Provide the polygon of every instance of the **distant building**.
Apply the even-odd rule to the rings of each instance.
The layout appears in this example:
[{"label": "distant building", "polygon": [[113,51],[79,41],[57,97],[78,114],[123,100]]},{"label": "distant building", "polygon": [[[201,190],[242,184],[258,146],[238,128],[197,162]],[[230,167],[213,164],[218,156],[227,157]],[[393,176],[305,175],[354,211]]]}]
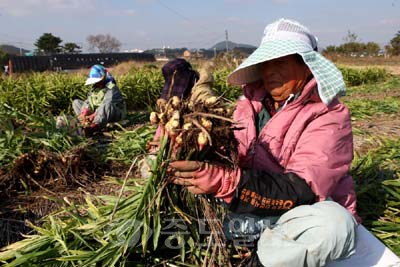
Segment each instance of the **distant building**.
[{"label": "distant building", "polygon": [[145,50],[134,48],[136,49],[126,50],[123,52],[136,53],[143,53],[144,51]]},{"label": "distant building", "polygon": [[185,50],[182,55],[184,57],[182,58],[189,59],[200,59],[204,58],[204,54],[203,50],[199,50],[193,51]]},{"label": "distant building", "polygon": [[168,58],[164,56],[155,56],[156,61],[161,61],[162,62],[169,61],[169,58]]}]

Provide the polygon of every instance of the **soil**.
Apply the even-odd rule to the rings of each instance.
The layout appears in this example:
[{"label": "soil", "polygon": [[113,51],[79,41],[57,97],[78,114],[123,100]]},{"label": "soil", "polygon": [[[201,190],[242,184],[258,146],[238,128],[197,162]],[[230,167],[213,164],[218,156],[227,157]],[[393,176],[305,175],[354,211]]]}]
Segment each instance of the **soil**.
[{"label": "soil", "polygon": [[54,201],[51,199],[66,199],[71,202],[78,203],[82,203],[87,192],[94,195],[118,195],[120,186],[112,185],[104,181],[95,181],[83,187],[70,187],[58,188],[54,191],[50,191],[47,189],[42,189],[26,194],[22,192],[9,198],[3,196],[0,200],[1,205],[0,210],[0,248],[8,244],[10,244],[21,239],[21,233],[26,234],[32,230],[25,225],[25,221],[28,220],[34,223],[40,223],[40,218],[41,218],[61,208],[62,204]]},{"label": "soil", "polygon": [[[354,131],[353,139],[354,143],[354,148],[356,153],[365,153],[370,149],[379,145],[378,141],[376,137],[391,138],[400,136],[400,109],[396,114],[375,114],[372,118],[364,120],[356,120],[352,122]],[[400,88],[392,88],[379,92],[352,92],[350,95],[343,98],[352,98],[370,100],[381,100],[390,97],[400,99]],[[400,66],[396,66],[399,70],[400,74]]]},{"label": "soil", "polygon": [[[29,193],[23,191],[18,193],[16,192],[10,197],[0,196],[0,248],[6,245],[14,242],[22,238],[21,233],[28,234],[31,230],[25,226],[25,219],[35,223],[40,223],[39,219],[59,209],[61,204],[55,202],[49,199],[54,198],[62,199],[66,197],[69,201],[82,202],[86,193],[97,195],[102,195],[106,194],[113,195],[118,195],[118,186],[110,184],[103,180],[97,180],[93,178],[82,187],[79,187],[76,183],[69,186],[53,186],[49,189],[45,188],[38,188],[34,191]],[[360,131],[355,131],[354,137],[354,148],[356,153],[362,154],[379,145],[376,136],[383,137],[400,137],[400,110],[399,113],[390,115],[382,114],[378,114],[367,120],[361,120],[353,121],[353,127]],[[124,178],[129,167],[126,166],[112,166],[112,173],[102,174]],[[365,95],[366,99],[370,95]]]},{"label": "soil", "polygon": [[361,120],[353,122],[353,127],[361,130],[361,134],[354,134],[353,138],[354,144],[354,148],[357,153],[362,154],[366,152],[370,149],[375,147],[379,145],[378,141],[376,137],[391,138],[400,136],[400,118],[399,114],[393,114],[389,115],[385,114],[380,114],[375,116],[370,120]]},{"label": "soil", "polygon": [[[22,238],[21,233],[29,233],[30,229],[25,226],[25,220],[29,220],[37,224],[40,218],[60,208],[61,204],[51,201],[50,198],[55,198],[62,199],[66,197],[71,201],[82,202],[86,192],[96,195],[109,194],[114,195],[118,194],[118,186],[112,185],[103,180],[92,179],[82,187],[78,185],[54,187],[49,190],[45,188],[38,188],[32,192],[21,191],[18,193],[15,192],[11,197],[6,197],[0,189],[0,248]],[[378,145],[378,141],[376,137],[400,137],[400,110],[395,114],[378,114],[367,120],[359,120],[353,121],[353,126],[356,130],[354,136],[354,148],[356,153],[364,153]],[[356,97],[359,99],[378,99],[389,96],[400,98],[400,88],[387,90],[384,94],[372,93],[354,93],[349,97]],[[113,166],[111,176],[124,178],[129,166]],[[0,177],[5,173],[0,168],[0,170]],[[399,70],[400,74],[400,67],[396,66],[390,66]],[[143,116],[148,116],[144,112]],[[108,175],[103,172],[102,175]]]},{"label": "soil", "polygon": [[397,90],[391,89],[390,90],[386,90],[381,92],[363,92],[351,93],[351,98],[362,98],[368,100],[380,100],[391,97],[394,98],[399,98],[400,100],[400,89],[395,89]]},{"label": "soil", "polygon": [[[0,191],[0,248],[8,244],[10,244],[22,238],[21,233],[26,234],[32,230],[25,225],[25,220],[40,224],[40,218],[60,209],[63,206],[62,201],[58,202],[53,199],[64,200],[76,203],[83,203],[85,197],[88,193],[92,195],[113,195],[115,196],[119,194],[120,186],[112,183],[106,179],[100,180],[95,178],[98,174],[93,172],[93,176],[80,187],[77,183],[53,185],[52,183],[49,187],[35,187],[31,192],[18,190],[11,191],[6,195]],[[110,167],[111,171],[103,173],[104,177],[114,177],[123,179],[126,175],[129,166],[114,165]],[[130,175],[135,175],[135,170]]]}]

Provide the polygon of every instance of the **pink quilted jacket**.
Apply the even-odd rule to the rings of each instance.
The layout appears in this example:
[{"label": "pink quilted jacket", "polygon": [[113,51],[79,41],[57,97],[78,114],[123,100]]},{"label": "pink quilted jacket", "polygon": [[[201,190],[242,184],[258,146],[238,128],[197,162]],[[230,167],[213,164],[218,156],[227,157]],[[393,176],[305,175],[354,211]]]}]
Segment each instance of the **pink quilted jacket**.
[{"label": "pink quilted jacket", "polygon": [[239,159],[241,167],[250,168],[281,173],[293,172],[304,179],[318,197],[317,201],[322,201],[330,197],[350,211],[360,223],[360,219],[356,213],[356,197],[352,178],[348,173],[353,157],[353,148],[352,129],[349,110],[336,99],[328,106],[322,103],[319,97],[315,80],[313,79],[305,87],[302,93],[297,99],[290,103],[270,119],[261,131],[258,137],[256,136],[255,119],[255,114],[261,110],[262,106],[260,100],[264,98],[265,92],[260,81],[243,87],[244,96],[238,100],[237,107],[234,114],[234,118],[242,129],[234,133],[239,142]]}]

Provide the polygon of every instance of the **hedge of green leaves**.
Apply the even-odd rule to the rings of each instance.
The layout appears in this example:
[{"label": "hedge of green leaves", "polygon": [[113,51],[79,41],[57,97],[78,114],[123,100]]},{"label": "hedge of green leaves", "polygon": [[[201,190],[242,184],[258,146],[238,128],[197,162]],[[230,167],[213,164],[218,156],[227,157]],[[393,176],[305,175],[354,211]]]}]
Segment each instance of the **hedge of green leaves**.
[{"label": "hedge of green leaves", "polygon": [[[77,98],[84,99],[90,88],[84,85],[85,77],[78,74],[52,73],[37,73],[15,77],[0,78],[0,103],[4,103],[25,113],[38,115],[47,114],[57,115],[62,112],[71,113],[71,104],[73,99]],[[160,70],[155,68],[145,66],[141,68],[134,68],[127,74],[116,77],[119,86],[126,99],[128,110],[142,110],[152,106],[160,95],[164,81]],[[362,70],[358,70],[340,67],[347,85],[352,86],[364,84],[373,84],[387,79],[388,75],[384,69],[372,68]],[[234,101],[241,93],[240,87],[236,86],[232,86],[227,83],[227,76],[233,70],[226,68],[216,69],[214,73],[215,80],[214,88],[218,95],[222,95],[226,98]]]},{"label": "hedge of green leaves", "polygon": [[339,68],[343,75],[346,85],[350,87],[351,86],[356,86],[375,83],[382,82],[386,80],[388,76],[388,74],[386,70],[382,68],[370,68],[356,69],[345,67],[339,67]]}]

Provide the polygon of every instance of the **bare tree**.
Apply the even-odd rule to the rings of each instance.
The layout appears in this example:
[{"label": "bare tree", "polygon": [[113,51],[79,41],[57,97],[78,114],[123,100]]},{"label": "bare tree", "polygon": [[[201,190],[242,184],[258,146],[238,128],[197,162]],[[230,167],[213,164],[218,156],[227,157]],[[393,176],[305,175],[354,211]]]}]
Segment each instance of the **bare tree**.
[{"label": "bare tree", "polygon": [[101,53],[119,52],[121,46],[121,42],[117,39],[109,34],[98,34],[96,35],[90,35],[87,37],[87,41],[89,44],[89,50],[93,51],[96,49]]},{"label": "bare tree", "polygon": [[358,40],[358,36],[353,32],[352,33],[349,29],[347,35],[343,40],[347,43],[354,43]]}]

